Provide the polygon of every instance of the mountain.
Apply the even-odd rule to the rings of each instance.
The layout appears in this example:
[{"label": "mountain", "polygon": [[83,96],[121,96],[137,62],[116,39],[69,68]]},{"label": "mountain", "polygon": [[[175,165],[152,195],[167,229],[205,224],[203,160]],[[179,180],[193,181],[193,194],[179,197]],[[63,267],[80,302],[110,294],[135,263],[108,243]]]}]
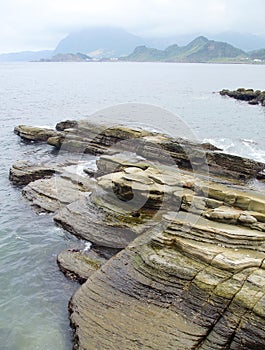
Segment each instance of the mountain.
[{"label": "mountain", "polygon": [[53,50],[45,50],[41,51],[30,51],[18,52],[10,53],[0,54],[0,62],[17,61],[17,62],[22,61],[37,61],[43,58],[43,59],[47,59],[51,57],[53,53]]},{"label": "mountain", "polygon": [[88,54],[91,56],[102,57],[117,57],[129,54],[135,47],[143,44],[145,40],[120,28],[110,27],[90,27],[83,30],[71,33],[67,37],[60,41],[55,50],[55,53],[76,53],[80,52]]},{"label": "mountain", "polygon": [[137,47],[129,56],[122,58],[122,60],[131,61],[157,61],[180,62],[207,62],[246,57],[247,55],[245,52],[227,43],[223,42],[219,42],[212,40],[208,40],[205,36],[200,36],[195,39],[185,46],[181,46],[175,45],[170,46],[164,50],[160,50],[151,48],[144,46]]},{"label": "mountain", "polygon": [[[206,38],[195,34],[177,34],[172,36],[156,38],[145,37],[145,38],[132,34],[121,28],[115,27],[88,27],[81,30],[72,32],[59,42],[55,50],[15,52],[15,53],[0,54],[0,61],[37,61],[41,59],[48,60],[54,55],[71,53],[76,54],[80,52],[87,54],[91,57],[99,59],[104,58],[119,57],[129,55],[136,47],[141,46],[135,53],[135,60],[169,60],[177,60],[181,59],[178,55],[182,53],[182,59],[184,60],[188,59],[192,62],[192,56],[187,58],[187,43],[197,36],[201,38],[199,46],[205,44],[204,50],[208,44],[204,42]],[[246,33],[225,32],[217,34],[209,34],[206,36],[212,39],[207,41],[212,43],[216,42],[228,42],[232,45],[246,51],[251,51],[265,47],[265,36]],[[222,57],[226,50],[231,53],[233,48],[223,47],[222,49],[220,44],[218,46],[220,50],[219,55],[214,48],[211,56],[215,59],[216,55]],[[198,54],[196,50],[195,59],[204,60],[204,57],[208,59],[210,50]],[[152,52],[146,47],[155,47]],[[180,45],[178,50],[175,42]],[[199,44],[195,42],[195,46]],[[191,50],[195,50],[192,46]]]},{"label": "mountain", "polygon": [[261,50],[257,50],[250,52],[249,53],[249,57],[252,59],[256,59],[265,60],[265,49],[259,49]]},{"label": "mountain", "polygon": [[211,35],[207,35],[214,40],[219,41],[229,42],[232,45],[241,49],[245,51],[251,51],[263,48],[265,47],[265,37],[264,35],[260,35],[248,33],[228,32],[218,33],[220,34]]}]

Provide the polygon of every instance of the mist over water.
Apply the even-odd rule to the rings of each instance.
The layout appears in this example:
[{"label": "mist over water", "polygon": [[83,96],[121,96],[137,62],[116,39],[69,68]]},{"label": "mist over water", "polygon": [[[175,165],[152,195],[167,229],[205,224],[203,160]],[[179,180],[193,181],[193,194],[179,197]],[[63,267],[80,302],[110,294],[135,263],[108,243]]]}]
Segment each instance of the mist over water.
[{"label": "mist over water", "polygon": [[96,111],[120,103],[144,103],[156,105],[168,109],[181,118],[199,139],[209,141],[231,153],[238,154],[265,162],[265,107],[253,106],[221,96],[215,92],[224,88],[234,89],[240,87],[246,87],[264,90],[265,66],[243,65],[176,64],[160,63],[0,63],[0,130],[1,144],[0,187],[0,344],[1,350],[70,350],[72,346],[67,310],[68,300],[79,284],[68,281],[59,270],[56,263],[56,256],[61,250],[83,244],[69,234],[55,226],[50,215],[37,215],[22,197],[20,190],[13,187],[8,181],[8,172],[11,165],[18,159],[29,159],[39,161],[52,158],[51,147],[40,145],[24,145],[13,132],[14,126],[21,124],[54,126],[56,122],[66,119],[87,118],[96,121],[109,121],[148,126],[175,135],[179,135],[178,124],[174,116],[161,119],[153,115],[140,115],[132,119],[130,112],[120,117],[111,114],[107,120],[105,116],[89,117]]}]

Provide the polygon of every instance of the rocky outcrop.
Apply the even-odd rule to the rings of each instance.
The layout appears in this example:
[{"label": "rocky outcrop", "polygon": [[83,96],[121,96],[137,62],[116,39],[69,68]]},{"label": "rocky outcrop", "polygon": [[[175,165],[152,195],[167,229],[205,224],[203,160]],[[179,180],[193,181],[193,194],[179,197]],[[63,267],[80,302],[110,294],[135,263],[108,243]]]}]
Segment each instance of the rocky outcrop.
[{"label": "rocky outcrop", "polygon": [[50,178],[43,178],[30,182],[23,190],[23,194],[37,207],[54,214],[54,221],[70,232],[92,244],[92,251],[76,250],[62,252],[58,257],[58,264],[66,275],[83,283],[71,300],[69,306],[71,324],[74,331],[74,349],[85,350],[95,349],[204,350],[231,350],[244,349],[255,350],[264,348],[265,329],[265,196],[249,188],[246,179],[255,178],[263,179],[265,164],[225,154],[211,146],[158,134],[121,127],[103,127],[84,123],[77,133],[71,134],[75,128],[65,128],[59,136],[62,140],[61,149],[75,152],[79,150],[83,157],[88,152],[101,155],[97,160],[97,170],[91,174],[69,172],[69,168],[57,164],[57,173]]},{"label": "rocky outcrop", "polygon": [[95,186],[95,182],[88,178],[77,176],[73,174],[61,171],[61,174],[48,179],[40,179],[32,182],[23,188],[22,193],[31,203],[38,211],[55,212],[69,204],[78,201],[82,198],[86,198],[90,193]]},{"label": "rocky outcrop", "polygon": [[68,180],[64,179],[60,177],[54,177],[50,179],[43,179],[37,180],[29,184],[23,188],[22,193],[32,204],[36,209],[43,211],[51,212],[55,212],[62,207],[73,202],[73,201],[77,201],[81,197],[85,196],[85,192],[82,186],[75,184]]},{"label": "rocky outcrop", "polygon": [[75,333],[75,349],[110,348],[145,349],[219,349],[262,349],[264,345],[265,301],[265,270],[264,266],[265,252],[265,233],[253,228],[246,228],[236,223],[221,223],[213,217],[206,218],[190,213],[188,220],[185,212],[180,210],[177,216],[171,213],[163,216],[165,230],[150,236],[148,232],[137,239],[128,247],[107,263],[86,282],[75,294],[70,303],[71,323]]},{"label": "rocky outcrop", "polygon": [[265,107],[265,91],[256,90],[250,89],[239,88],[236,90],[232,90],[224,89],[219,92],[223,96],[228,96],[235,99],[245,101],[252,105],[256,105],[260,104]]},{"label": "rocky outcrop", "polygon": [[27,141],[32,141],[36,142],[41,141],[43,142],[48,140],[51,137],[57,136],[57,132],[52,129],[37,127],[28,126],[24,125],[20,125],[16,127],[15,126],[14,132],[24,140]]},{"label": "rocky outcrop", "polygon": [[91,123],[86,121],[80,121],[78,122],[69,120],[57,124],[57,129],[64,130],[59,132],[50,130],[31,127],[21,126],[15,128],[15,132],[23,138],[36,141],[45,140],[51,145],[63,151],[71,152],[79,154],[106,155],[114,153],[134,152],[140,156],[149,160],[163,162],[171,165],[173,161],[180,169],[189,170],[210,173],[215,176],[226,177],[231,179],[245,180],[249,178],[256,177],[260,179],[265,179],[263,172],[265,168],[265,164],[233,155],[224,154],[213,145],[180,139],[175,139],[168,136],[139,129],[134,129],[122,126],[109,126]]},{"label": "rocky outcrop", "polygon": [[[257,252],[253,245],[240,247],[237,240],[249,242],[249,232],[245,230],[231,232],[228,227],[217,230],[212,227],[212,223],[206,220],[199,221],[194,227],[188,227],[184,216],[176,220],[166,217],[171,223],[164,232],[154,236],[146,242],[142,237],[111,260],[92,276],[88,280],[74,295],[70,304],[71,322],[75,332],[75,349],[108,348],[145,349],[226,349],[262,349],[264,345],[264,323],[265,319],[264,306],[265,299],[264,294],[265,272],[263,264],[265,255],[263,246]],[[259,238],[257,237],[252,241],[258,243]],[[203,239],[202,232],[208,232]]]},{"label": "rocky outcrop", "polygon": [[9,178],[11,182],[15,185],[19,186],[23,186],[29,184],[29,183],[38,179],[50,177],[54,175],[56,171],[56,168],[52,166],[42,165],[38,165],[30,164],[29,162],[25,161],[16,161],[18,162],[14,163],[10,170],[9,174]]}]

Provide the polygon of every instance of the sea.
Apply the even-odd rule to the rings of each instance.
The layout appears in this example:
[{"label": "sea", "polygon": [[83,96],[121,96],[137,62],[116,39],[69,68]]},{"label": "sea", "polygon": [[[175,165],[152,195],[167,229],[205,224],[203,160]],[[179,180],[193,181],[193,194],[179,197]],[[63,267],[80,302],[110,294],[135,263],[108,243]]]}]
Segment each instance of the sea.
[{"label": "sea", "polygon": [[57,122],[67,119],[86,119],[92,121],[107,123],[121,123],[160,131],[175,136],[193,137],[199,140],[210,142],[227,152],[265,162],[265,107],[258,105],[254,106],[219,95],[218,91],[224,88],[233,89],[241,87],[265,90],[265,65],[148,63],[105,62],[81,63],[49,63],[29,62],[27,63],[0,63],[0,126],[1,148],[0,181],[0,350],[72,350],[72,332],[69,324],[67,307],[69,299],[78,287],[78,283],[66,279],[57,266],[56,259],[59,252],[65,249],[76,247],[85,247],[85,242],[80,241],[54,224],[50,214],[38,214],[21,195],[21,190],[10,184],[8,177],[10,167],[17,160],[29,160],[39,162],[57,157],[50,146],[41,144],[24,144],[13,132],[14,127],[20,124],[54,127]]}]

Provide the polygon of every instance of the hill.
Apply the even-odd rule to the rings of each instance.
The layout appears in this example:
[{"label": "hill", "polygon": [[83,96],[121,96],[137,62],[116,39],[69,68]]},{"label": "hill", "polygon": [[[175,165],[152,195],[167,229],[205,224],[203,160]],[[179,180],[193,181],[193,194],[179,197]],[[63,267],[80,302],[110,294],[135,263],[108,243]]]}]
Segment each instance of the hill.
[{"label": "hill", "polygon": [[84,62],[91,61],[91,57],[88,56],[88,55],[80,53],[72,54],[73,53],[69,53],[65,54],[57,54],[53,56],[49,59],[41,59],[40,62]]},{"label": "hill", "polygon": [[17,62],[21,62],[26,61],[24,62],[32,61],[36,61],[42,59],[47,59],[51,57],[53,53],[53,50],[44,50],[42,51],[28,51],[20,52],[8,53],[0,54],[0,62],[6,62],[10,61]]},{"label": "hill", "polygon": [[265,60],[265,49],[259,49],[261,50],[256,50],[249,53],[249,57],[253,59],[256,59]]},{"label": "hill", "polygon": [[205,62],[220,61],[232,59],[248,57],[244,51],[234,47],[228,43],[222,42],[218,42],[213,40],[209,40],[205,37],[201,36],[195,39],[185,46],[181,46],[175,45],[170,46],[164,50],[159,50],[142,46],[136,48],[133,53],[126,57],[122,58],[122,60],[131,61],[140,61],[144,62],[153,61],[178,62]]}]

